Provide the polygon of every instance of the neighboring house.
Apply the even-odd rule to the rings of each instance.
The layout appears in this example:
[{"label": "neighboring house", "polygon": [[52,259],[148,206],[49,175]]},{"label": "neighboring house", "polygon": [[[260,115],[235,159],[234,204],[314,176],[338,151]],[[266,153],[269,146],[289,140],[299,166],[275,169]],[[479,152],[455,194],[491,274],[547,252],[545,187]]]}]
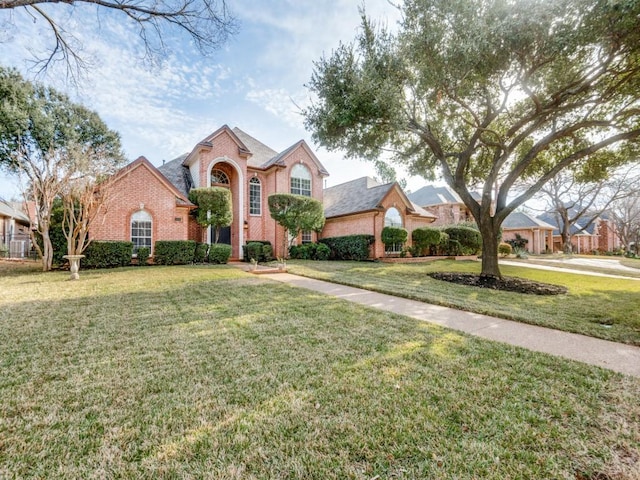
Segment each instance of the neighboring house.
[{"label": "neighboring house", "polygon": [[30,236],[30,222],[28,216],[19,207],[15,202],[7,202],[0,200],[0,246],[1,256],[8,256],[12,258],[23,258],[28,256],[31,247]]},{"label": "neighboring house", "polygon": [[375,242],[372,248],[372,257],[379,258],[385,256],[385,248],[380,239],[380,233],[385,226],[404,227],[408,232],[408,245],[411,241],[411,233],[414,229],[432,224],[436,220],[435,216],[410,201],[397,182],[381,184],[368,177],[363,177],[358,179],[328,188],[324,190],[324,203],[326,222],[321,237],[325,238],[355,234],[369,234],[374,236]]},{"label": "neighboring house", "polygon": [[[447,186],[442,186],[426,185],[415,192],[408,194],[408,198],[413,202],[437,217],[434,222],[434,226],[447,225],[470,221],[474,221],[473,216],[457,193]],[[479,195],[473,192],[474,198],[479,199]]]},{"label": "neighboring house", "polygon": [[[573,224],[570,229],[572,249],[573,253],[592,253],[596,251],[604,252],[611,251],[620,248],[621,244],[616,232],[614,223],[604,214],[594,219],[591,224],[583,228],[594,216],[585,215]],[[552,212],[547,212],[537,218],[554,226],[553,237],[553,251],[562,251],[562,239],[559,227],[561,219]],[[576,212],[569,212],[570,216],[574,216]]]},{"label": "neighboring house", "polygon": [[[118,240],[133,241],[135,247],[148,246],[152,248],[157,240],[195,240],[201,242],[211,242],[211,229],[202,229],[189,212],[196,207],[187,199],[191,188],[217,186],[230,189],[233,203],[233,224],[222,231],[218,242],[232,245],[232,258],[242,258],[242,245],[251,240],[269,240],[273,246],[275,255],[281,255],[284,231],[270,216],[267,199],[272,193],[291,193],[309,196],[321,201],[323,197],[322,183],[328,172],[303,139],[279,153],[237,128],[232,129],[225,125],[201,141],[188,153],[157,168],[142,156],[119,171],[110,190],[108,203],[102,216],[95,221],[91,229],[92,238],[98,240]],[[298,241],[316,241],[316,232],[303,232]]]},{"label": "neighboring house", "polygon": [[531,253],[538,254],[550,252],[553,245],[553,235],[554,227],[538,218],[536,218],[522,212],[512,212],[504,221],[502,225],[502,237],[503,241],[514,240],[518,234],[522,238],[528,240],[525,249]]}]

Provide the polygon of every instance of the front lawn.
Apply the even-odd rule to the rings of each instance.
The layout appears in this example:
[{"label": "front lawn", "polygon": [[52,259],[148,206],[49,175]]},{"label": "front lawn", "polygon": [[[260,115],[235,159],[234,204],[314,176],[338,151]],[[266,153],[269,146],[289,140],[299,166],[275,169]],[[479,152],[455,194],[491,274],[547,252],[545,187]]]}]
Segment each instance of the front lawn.
[{"label": "front lawn", "polygon": [[569,289],[568,295],[550,296],[540,296],[490,290],[476,287],[469,287],[432,279],[426,274],[435,271],[480,272],[480,262],[443,261],[415,264],[391,264],[364,262],[289,262],[288,268],[293,273],[432,303],[587,335],[634,345],[640,345],[640,281],[590,276],[502,265],[502,275],[526,278],[537,281],[565,286]]},{"label": "front lawn", "polygon": [[246,274],[231,267],[202,267],[131,268],[81,273],[81,281],[69,282],[67,272],[35,273],[3,277],[0,304],[0,478],[51,478],[372,479],[376,478],[501,479],[530,478],[633,479],[640,473],[640,380],[597,368],[478,339],[390,313],[377,311]]}]

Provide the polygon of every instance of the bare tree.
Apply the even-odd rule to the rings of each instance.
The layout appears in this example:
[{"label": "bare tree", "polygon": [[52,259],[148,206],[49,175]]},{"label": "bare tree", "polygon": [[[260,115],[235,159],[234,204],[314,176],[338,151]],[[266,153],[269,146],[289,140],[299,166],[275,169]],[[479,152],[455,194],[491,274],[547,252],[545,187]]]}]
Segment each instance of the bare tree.
[{"label": "bare tree", "polygon": [[89,5],[95,7],[97,15],[107,11],[119,12],[127,20],[135,26],[142,41],[148,57],[152,57],[164,52],[169,34],[171,30],[184,34],[189,38],[200,52],[205,55],[219,48],[229,37],[237,31],[237,23],[224,0],[53,0],[1,0],[0,10],[13,10],[24,9],[34,20],[41,19],[50,30],[53,40],[53,45],[45,57],[35,59],[40,73],[46,71],[52,63],[62,62],[66,65],[68,75],[75,77],[74,73],[83,69],[86,65],[80,52],[81,46],[77,40],[49,10],[48,5],[55,4],[57,9],[69,9],[73,12],[77,7]]},{"label": "bare tree", "polygon": [[[553,217],[555,224],[558,228],[562,241],[562,248],[565,253],[572,253],[572,236],[587,231],[602,215],[609,208],[612,203],[624,198],[630,194],[627,187],[631,169],[617,172],[610,176],[593,181],[583,181],[571,171],[565,171],[556,176],[541,188],[542,198],[546,202],[545,217]],[[547,222],[552,223],[549,218],[545,218]]]},{"label": "bare tree", "polygon": [[632,181],[627,183],[628,195],[612,202],[608,210],[608,213],[612,219],[616,228],[616,232],[622,244],[627,251],[632,250],[631,245],[633,244],[635,252],[638,253],[638,246],[640,242],[640,192],[637,187],[638,177]]}]

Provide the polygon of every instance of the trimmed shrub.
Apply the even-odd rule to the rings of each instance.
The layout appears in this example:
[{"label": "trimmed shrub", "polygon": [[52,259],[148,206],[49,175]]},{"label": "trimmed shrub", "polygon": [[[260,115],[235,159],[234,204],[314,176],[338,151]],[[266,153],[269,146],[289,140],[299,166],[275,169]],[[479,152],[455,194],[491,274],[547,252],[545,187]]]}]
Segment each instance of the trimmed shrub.
[{"label": "trimmed shrub", "polygon": [[520,234],[516,233],[514,239],[509,240],[505,241],[511,246],[514,251],[517,249],[520,250],[526,250],[526,247],[528,243],[528,239],[522,237]]},{"label": "trimmed shrub", "polygon": [[193,262],[196,263],[203,263],[206,261],[208,250],[208,246],[210,246],[206,243],[203,243],[197,242],[194,254]]},{"label": "trimmed shrub", "polygon": [[231,256],[232,249],[230,245],[224,244],[211,244],[209,250],[209,262],[219,264],[226,264]]},{"label": "trimmed shrub", "polygon": [[464,226],[454,226],[443,229],[449,235],[449,239],[457,241],[460,245],[463,252],[458,255],[473,255],[479,253],[482,248],[482,240],[480,232],[476,229]]},{"label": "trimmed shrub", "polygon": [[325,238],[318,241],[326,245],[330,250],[330,259],[339,260],[347,260],[364,261],[369,259],[369,247],[374,243],[375,239],[373,235],[359,234],[361,235],[353,235]]},{"label": "trimmed shrub", "polygon": [[150,255],[150,249],[147,247],[139,247],[137,251],[137,255],[138,265],[141,266],[146,266],[148,263],[148,259]]},{"label": "trimmed shrub", "polygon": [[154,263],[161,265],[181,265],[193,263],[196,246],[196,242],[191,240],[181,241],[183,240],[176,240],[174,241],[156,241],[155,244]]},{"label": "trimmed shrub", "polygon": [[412,235],[412,239],[413,247],[411,251],[412,256],[436,255],[442,237],[444,232],[438,229],[427,227],[423,227],[413,230]]},{"label": "trimmed shrub", "polygon": [[132,256],[133,246],[133,242],[117,241],[92,241],[86,249],[84,253],[85,257],[81,262],[82,268],[112,268],[130,265]]},{"label": "trimmed shrub", "polygon": [[249,260],[261,261],[263,256],[263,244],[259,242],[252,242],[247,243],[245,247],[247,254]]},{"label": "trimmed shrub", "polygon": [[331,252],[330,248],[325,244],[321,243],[318,243],[316,247],[315,256],[316,256],[316,260],[325,261],[329,259]]},{"label": "trimmed shrub", "polygon": [[440,241],[437,247],[437,254],[440,255],[449,255],[448,250],[449,252],[449,243],[450,239],[448,234],[446,232],[442,231]]},{"label": "trimmed shrub", "polygon": [[408,233],[404,228],[395,227],[391,227],[387,226],[382,229],[381,236],[381,240],[385,246],[385,250],[386,249],[395,245],[396,246],[403,244],[407,241]]},{"label": "trimmed shrub", "polygon": [[269,243],[264,243],[262,247],[262,255],[264,259],[264,261],[271,261],[273,258],[273,249],[271,244]]},{"label": "trimmed shrub", "polygon": [[[253,258],[258,261],[270,261],[273,257],[273,250],[270,241],[264,240],[252,240],[243,245],[243,261],[248,262]],[[262,251],[256,254],[259,256],[249,256],[249,250],[248,245],[255,243],[262,245]],[[256,250],[251,250],[255,254]]]},{"label": "trimmed shrub", "polygon": [[452,256],[464,255],[463,254],[463,248],[461,244],[458,240],[449,239],[447,243],[446,254]]},{"label": "trimmed shrub", "polygon": [[506,257],[512,253],[512,248],[510,244],[505,242],[501,242],[498,246],[498,253],[501,255]]}]

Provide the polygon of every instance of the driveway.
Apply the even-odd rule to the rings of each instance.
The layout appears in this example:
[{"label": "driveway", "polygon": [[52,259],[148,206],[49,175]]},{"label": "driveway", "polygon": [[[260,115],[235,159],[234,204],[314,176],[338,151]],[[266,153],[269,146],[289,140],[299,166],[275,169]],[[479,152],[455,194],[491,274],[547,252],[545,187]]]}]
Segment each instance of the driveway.
[{"label": "driveway", "polygon": [[[550,258],[536,257],[534,261],[547,263],[549,265],[542,265],[530,263],[523,261],[518,261],[500,260],[499,263],[503,265],[507,265],[525,267],[543,270],[559,271],[585,275],[634,280],[640,280],[640,278],[636,278],[623,275],[624,272],[640,273],[640,270],[622,265],[617,259],[589,258],[580,257],[572,258]],[[588,267],[620,271],[621,275],[610,274],[593,271],[579,270],[569,268],[572,266]]]}]

